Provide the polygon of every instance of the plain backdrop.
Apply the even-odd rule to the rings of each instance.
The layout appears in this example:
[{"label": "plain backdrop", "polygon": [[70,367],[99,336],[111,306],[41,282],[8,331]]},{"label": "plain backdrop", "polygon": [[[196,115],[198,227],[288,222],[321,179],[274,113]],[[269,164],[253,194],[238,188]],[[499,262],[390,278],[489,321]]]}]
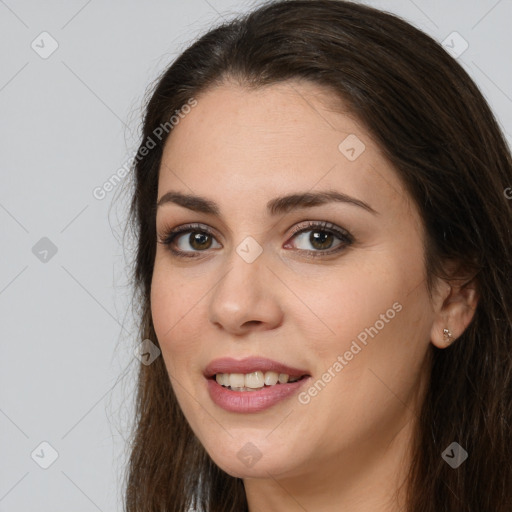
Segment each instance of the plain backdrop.
[{"label": "plain backdrop", "polygon": [[[129,307],[129,283],[130,239],[123,237],[127,198],[120,194],[122,183],[99,199],[93,194],[134,155],[138,145],[144,94],[157,76],[197,36],[223,20],[258,5],[258,1],[199,0],[138,2],[133,0],[28,1],[0,0],[0,240],[1,246],[0,287],[0,512],[122,511],[123,472],[126,462],[128,428],[131,420],[137,358],[133,350],[139,342]],[[365,3],[397,14],[440,41],[450,41],[458,59],[481,88],[511,144],[512,122],[512,0],[384,0]]]}]

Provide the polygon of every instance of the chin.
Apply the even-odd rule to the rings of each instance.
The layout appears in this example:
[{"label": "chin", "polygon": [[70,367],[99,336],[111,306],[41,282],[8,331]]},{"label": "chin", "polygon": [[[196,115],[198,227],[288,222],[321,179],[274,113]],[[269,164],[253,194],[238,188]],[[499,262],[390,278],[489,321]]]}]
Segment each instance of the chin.
[{"label": "chin", "polygon": [[296,466],[293,462],[296,458],[296,452],[292,460],[291,454],[286,454],[267,443],[266,448],[258,449],[258,439],[251,441],[249,435],[247,441],[241,443],[243,447],[236,449],[234,445],[240,443],[234,443],[224,448],[218,444],[212,449],[207,450],[214,463],[231,476],[239,478],[269,478],[269,476],[286,475],[293,473]]},{"label": "chin", "polygon": [[233,477],[245,479],[246,478],[264,478],[268,479],[270,476],[274,477],[289,472],[290,468],[283,466],[282,462],[278,462],[274,463],[270,461],[264,461],[261,459],[254,463],[253,467],[249,467],[244,463],[238,460],[235,455],[235,457],[231,459],[222,458],[222,460],[214,460],[215,464],[228,474]]}]

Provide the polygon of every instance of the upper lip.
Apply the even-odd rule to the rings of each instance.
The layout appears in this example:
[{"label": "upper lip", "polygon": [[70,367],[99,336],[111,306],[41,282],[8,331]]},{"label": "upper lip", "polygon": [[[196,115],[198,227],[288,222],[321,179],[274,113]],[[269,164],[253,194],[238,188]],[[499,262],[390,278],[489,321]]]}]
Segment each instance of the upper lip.
[{"label": "upper lip", "polygon": [[301,377],[309,373],[305,370],[294,368],[289,366],[267,358],[261,357],[250,357],[239,360],[228,358],[221,358],[211,361],[204,370],[204,376],[209,378],[218,373],[240,373],[245,374],[260,371],[264,372],[271,371],[288,375],[291,377]]}]

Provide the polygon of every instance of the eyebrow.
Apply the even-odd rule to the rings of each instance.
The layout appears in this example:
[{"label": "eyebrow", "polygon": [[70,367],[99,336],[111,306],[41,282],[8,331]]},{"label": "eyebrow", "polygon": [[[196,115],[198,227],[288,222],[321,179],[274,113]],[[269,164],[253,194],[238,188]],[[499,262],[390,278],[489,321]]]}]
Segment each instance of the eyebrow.
[{"label": "eyebrow", "polygon": [[[373,209],[370,205],[360,200],[340,192],[329,190],[327,191],[297,193],[275,198],[269,201],[266,206],[269,214],[273,216],[286,213],[294,210],[322,205],[332,202],[340,202],[345,203],[359,207],[375,215],[379,215],[377,211]],[[159,207],[165,204],[173,203],[194,211],[202,213],[220,216],[220,208],[217,203],[209,199],[200,196],[172,191],[168,191],[158,201],[156,206]]]}]

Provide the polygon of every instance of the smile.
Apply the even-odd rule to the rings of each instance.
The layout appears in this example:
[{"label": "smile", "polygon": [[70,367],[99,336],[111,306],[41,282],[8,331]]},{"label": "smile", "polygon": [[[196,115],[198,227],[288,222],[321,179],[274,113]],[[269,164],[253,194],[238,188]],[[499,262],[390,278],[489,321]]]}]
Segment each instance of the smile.
[{"label": "smile", "polygon": [[211,362],[204,371],[208,393],[212,401],[217,405],[227,411],[241,413],[259,412],[273,406],[298,392],[311,377],[306,371],[291,367],[265,358],[252,357],[242,360],[237,360],[230,358],[219,359]]},{"label": "smile", "polygon": [[291,377],[287,374],[270,371],[264,373],[260,371],[245,374],[235,373],[230,374],[224,373],[215,374],[216,382],[221,385],[232,390],[241,391],[253,391],[268,386],[273,386],[279,384],[291,383],[299,380],[304,377]]}]

